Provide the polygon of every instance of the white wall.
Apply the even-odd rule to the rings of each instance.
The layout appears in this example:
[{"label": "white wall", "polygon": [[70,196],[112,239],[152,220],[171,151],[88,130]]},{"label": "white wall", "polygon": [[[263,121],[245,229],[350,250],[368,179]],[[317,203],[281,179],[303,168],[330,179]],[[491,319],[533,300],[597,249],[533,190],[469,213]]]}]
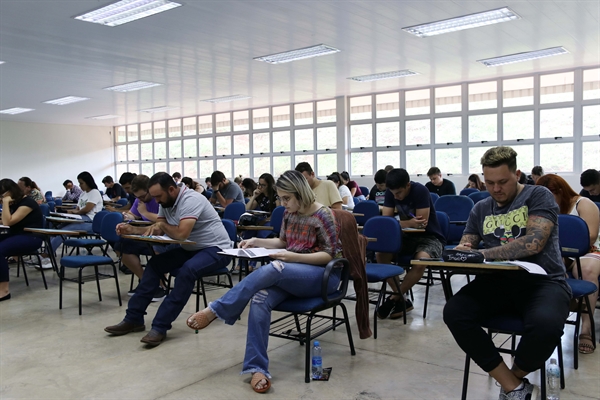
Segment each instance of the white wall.
[{"label": "white wall", "polygon": [[105,188],[100,181],[107,175],[114,175],[114,157],[112,127],[102,127],[29,123],[5,121],[0,121],[0,178],[9,178],[16,181],[23,176],[27,176],[34,180],[43,191],[52,190],[54,196],[64,195],[64,188],[62,184],[64,180],[69,179],[76,183],[76,176],[83,171],[90,171],[101,191]]}]

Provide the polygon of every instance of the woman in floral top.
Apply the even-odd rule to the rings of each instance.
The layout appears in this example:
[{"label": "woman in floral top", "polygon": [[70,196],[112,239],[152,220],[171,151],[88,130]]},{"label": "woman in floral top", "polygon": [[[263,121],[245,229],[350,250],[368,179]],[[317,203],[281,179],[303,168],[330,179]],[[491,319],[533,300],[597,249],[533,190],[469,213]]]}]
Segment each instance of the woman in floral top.
[{"label": "woman in floral top", "polygon": [[27,177],[23,177],[19,179],[18,184],[27,196],[31,198],[39,204],[45,203],[45,197],[42,195],[41,190],[34,181]]}]

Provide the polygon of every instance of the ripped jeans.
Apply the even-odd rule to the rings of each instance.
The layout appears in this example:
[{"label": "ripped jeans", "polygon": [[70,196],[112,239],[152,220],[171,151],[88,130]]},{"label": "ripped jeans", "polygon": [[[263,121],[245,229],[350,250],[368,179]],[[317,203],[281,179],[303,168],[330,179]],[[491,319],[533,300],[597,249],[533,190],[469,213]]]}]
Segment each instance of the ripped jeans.
[{"label": "ripped jeans", "polygon": [[[267,351],[272,309],[289,297],[315,297],[320,296],[324,267],[297,263],[287,263],[281,262],[283,269],[277,267],[278,261],[258,268],[230,290],[223,297],[209,304],[210,309],[222,320],[227,324],[233,325],[241,314],[250,300],[252,300],[248,319],[247,339],[242,374],[248,373],[261,372],[270,378],[268,370],[268,358]],[[341,273],[337,270],[330,275],[328,293],[332,293],[338,288]]]}]

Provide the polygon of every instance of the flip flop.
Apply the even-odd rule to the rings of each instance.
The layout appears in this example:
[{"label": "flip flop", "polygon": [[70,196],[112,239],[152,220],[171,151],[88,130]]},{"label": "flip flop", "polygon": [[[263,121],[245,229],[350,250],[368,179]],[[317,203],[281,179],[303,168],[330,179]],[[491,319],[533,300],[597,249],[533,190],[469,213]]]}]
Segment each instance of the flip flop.
[{"label": "flip flop", "polygon": [[[591,335],[584,334],[580,334],[579,337],[578,351],[582,354],[590,354],[594,352],[595,350],[595,346],[592,340],[592,339]],[[590,342],[591,343],[586,343],[582,342],[582,340],[586,340]]]},{"label": "flip flop", "polygon": [[213,320],[210,319],[204,309],[194,314],[189,317],[186,322],[188,327],[197,331],[206,328]]},{"label": "flip flop", "polygon": [[[251,385],[253,390],[258,393],[264,393],[268,390],[269,390],[271,386],[271,382],[270,381],[264,374],[260,372],[257,372],[252,375],[252,378],[250,384]],[[265,380],[267,382],[265,386],[259,390],[256,386],[261,380]]]}]

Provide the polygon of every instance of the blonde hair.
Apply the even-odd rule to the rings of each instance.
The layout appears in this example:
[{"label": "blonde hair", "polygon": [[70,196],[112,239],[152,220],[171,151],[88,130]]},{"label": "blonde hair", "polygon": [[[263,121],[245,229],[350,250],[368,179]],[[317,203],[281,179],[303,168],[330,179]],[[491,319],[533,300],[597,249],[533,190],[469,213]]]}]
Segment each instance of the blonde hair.
[{"label": "blonde hair", "polygon": [[489,167],[494,168],[498,167],[502,165],[507,165],[511,172],[516,172],[517,168],[517,160],[516,162],[517,153],[511,147],[505,146],[499,146],[490,149],[485,152],[480,161],[482,167]]},{"label": "blonde hair", "polygon": [[294,194],[297,199],[304,207],[308,207],[316,201],[316,198],[314,193],[303,174],[294,170],[288,170],[281,175],[278,179],[275,186],[280,190]]}]

